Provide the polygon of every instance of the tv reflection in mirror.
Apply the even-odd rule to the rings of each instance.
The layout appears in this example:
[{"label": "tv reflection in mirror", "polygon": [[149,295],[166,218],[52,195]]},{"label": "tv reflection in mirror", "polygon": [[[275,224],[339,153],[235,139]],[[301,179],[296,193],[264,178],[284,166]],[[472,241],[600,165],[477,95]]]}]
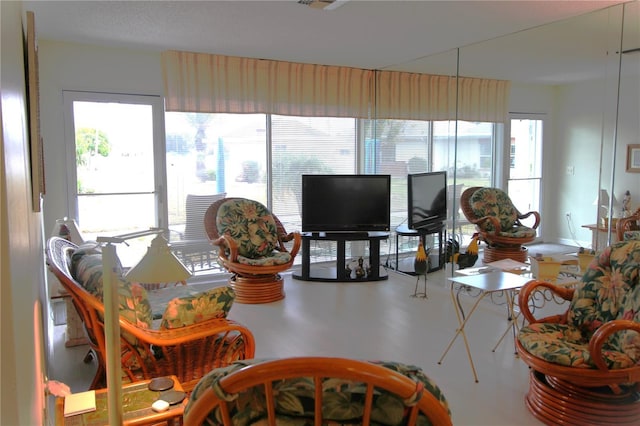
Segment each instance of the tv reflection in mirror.
[{"label": "tv reflection in mirror", "polygon": [[302,175],[302,232],[350,233],[387,232],[390,228],[390,175]]},{"label": "tv reflection in mirror", "polygon": [[412,174],[408,174],[408,227],[415,230],[422,229],[427,230],[438,229],[446,219],[447,211],[447,176],[445,171],[438,171],[436,172],[431,172]]}]

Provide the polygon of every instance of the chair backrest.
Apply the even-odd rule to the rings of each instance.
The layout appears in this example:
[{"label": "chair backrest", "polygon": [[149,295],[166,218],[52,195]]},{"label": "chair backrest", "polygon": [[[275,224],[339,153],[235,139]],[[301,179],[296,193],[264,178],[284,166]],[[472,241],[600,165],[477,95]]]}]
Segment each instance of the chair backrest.
[{"label": "chair backrest", "polygon": [[449,212],[447,216],[451,218],[455,203],[455,217],[459,217],[460,203],[460,198],[464,188],[464,184],[459,184],[455,185],[447,185],[447,207]]},{"label": "chair backrest", "polygon": [[238,253],[244,257],[253,258],[270,255],[279,246],[278,235],[278,226],[271,212],[262,204],[256,201],[243,198],[227,198],[217,203],[216,226],[218,235],[225,235],[233,239],[238,246]]},{"label": "chair backrest", "polygon": [[439,388],[417,367],[396,363],[371,362],[331,357],[295,357],[272,360],[255,360],[239,361],[228,367],[215,370],[201,379],[191,395],[184,417],[185,425],[202,425],[213,419],[215,424],[232,425],[240,419],[247,419],[248,415],[267,424],[276,425],[280,419],[286,418],[293,424],[380,424],[426,424],[426,418],[431,425],[451,425],[451,420],[447,402]]},{"label": "chair backrest", "polygon": [[[625,319],[640,322],[640,241],[627,241],[613,244],[607,248],[593,259],[576,288],[567,313],[567,321],[576,326],[589,338],[600,326],[612,320]],[[613,345],[624,351],[631,350],[635,351],[634,358],[640,357],[640,336],[635,335],[629,338],[635,342],[624,341],[626,333],[634,333],[630,331],[621,333],[611,340]]]},{"label": "chair backrest", "polygon": [[[478,189],[472,194],[469,200],[471,208],[476,217],[494,216],[499,219],[502,232],[512,228],[518,217],[518,213],[508,195],[500,189],[487,187]],[[488,221],[486,230],[492,231],[491,227],[494,226]]]},{"label": "chair backrest", "polygon": [[186,218],[184,234],[184,240],[206,240],[207,236],[204,224],[204,219],[205,213],[209,206],[216,201],[226,197],[226,193],[220,193],[218,194],[209,194],[205,195],[187,194],[185,202],[185,208]]}]

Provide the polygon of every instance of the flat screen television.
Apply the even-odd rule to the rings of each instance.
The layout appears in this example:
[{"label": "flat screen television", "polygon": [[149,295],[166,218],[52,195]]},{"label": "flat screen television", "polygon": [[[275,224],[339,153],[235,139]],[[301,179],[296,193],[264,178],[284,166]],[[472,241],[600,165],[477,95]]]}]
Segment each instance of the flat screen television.
[{"label": "flat screen television", "polygon": [[447,178],[445,170],[444,171],[432,172],[412,174],[408,174],[408,227],[411,229],[432,229],[440,226],[442,222],[446,220],[447,214]]},{"label": "flat screen television", "polygon": [[390,231],[390,175],[302,175],[302,232],[348,232],[355,233],[381,231]]}]

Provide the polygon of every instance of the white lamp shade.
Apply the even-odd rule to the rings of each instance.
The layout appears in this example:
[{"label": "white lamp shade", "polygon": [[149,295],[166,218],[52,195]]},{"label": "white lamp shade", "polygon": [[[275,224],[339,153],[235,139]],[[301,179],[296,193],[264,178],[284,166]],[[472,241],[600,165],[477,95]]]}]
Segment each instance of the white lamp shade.
[{"label": "white lamp shade", "polygon": [[171,252],[166,240],[163,236],[157,235],[152,241],[144,257],[124,275],[127,280],[143,283],[154,283],[177,282],[184,281],[190,277],[191,273],[179,259]]}]

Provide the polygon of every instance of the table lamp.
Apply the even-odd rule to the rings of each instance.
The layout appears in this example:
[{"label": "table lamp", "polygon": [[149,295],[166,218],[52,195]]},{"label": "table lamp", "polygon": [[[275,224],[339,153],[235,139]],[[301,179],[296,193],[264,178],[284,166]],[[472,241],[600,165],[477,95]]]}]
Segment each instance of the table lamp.
[{"label": "table lamp", "polygon": [[102,245],[103,279],[103,284],[105,315],[104,321],[105,329],[106,363],[107,393],[107,404],[109,424],[114,425],[123,424],[122,393],[122,385],[120,363],[120,337],[118,291],[117,287],[118,280],[113,276],[117,273],[116,269],[119,264],[117,257],[115,244],[123,243],[128,240],[145,236],[156,235],[143,258],[132,268],[126,273],[125,278],[132,281],[148,282],[171,281],[184,281],[191,276],[190,272],[170,251],[166,240],[161,234],[164,230],[157,228],[111,237],[98,237],[97,242]]}]

